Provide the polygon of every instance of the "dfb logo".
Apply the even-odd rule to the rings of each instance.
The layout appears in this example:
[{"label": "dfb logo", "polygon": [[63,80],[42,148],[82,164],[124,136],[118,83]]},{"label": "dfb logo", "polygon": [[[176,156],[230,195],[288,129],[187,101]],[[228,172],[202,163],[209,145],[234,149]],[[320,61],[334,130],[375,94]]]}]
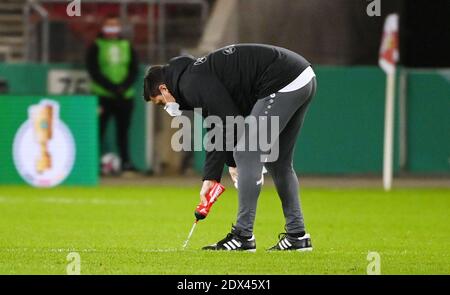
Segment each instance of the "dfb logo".
[{"label": "dfb logo", "polygon": [[76,16],[81,16],[81,0],[74,0],[68,4],[66,10],[67,15],[71,17]]},{"label": "dfb logo", "polygon": [[371,2],[367,5],[367,7],[366,12],[369,17],[377,16],[381,16],[381,0],[368,0],[366,0]]}]

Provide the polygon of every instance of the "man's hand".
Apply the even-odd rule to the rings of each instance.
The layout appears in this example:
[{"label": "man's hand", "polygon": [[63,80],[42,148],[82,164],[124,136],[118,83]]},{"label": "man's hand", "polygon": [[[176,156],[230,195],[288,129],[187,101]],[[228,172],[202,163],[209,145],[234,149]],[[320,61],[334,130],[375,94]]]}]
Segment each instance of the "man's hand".
[{"label": "man's hand", "polygon": [[237,187],[238,175],[237,167],[229,167],[229,173],[232,180],[235,186],[236,187]]},{"label": "man's hand", "polygon": [[204,180],[203,183],[200,193],[200,199],[203,205],[207,206],[207,200],[206,195],[208,192],[212,187],[215,183],[215,181],[211,180]]}]

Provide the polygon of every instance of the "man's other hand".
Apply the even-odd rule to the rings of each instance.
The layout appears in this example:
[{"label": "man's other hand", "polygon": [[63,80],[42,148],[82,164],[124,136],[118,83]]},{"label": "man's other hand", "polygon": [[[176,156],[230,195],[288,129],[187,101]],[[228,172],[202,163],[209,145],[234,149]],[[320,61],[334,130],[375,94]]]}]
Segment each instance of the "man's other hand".
[{"label": "man's other hand", "polygon": [[237,167],[229,167],[229,173],[232,180],[236,188],[237,188],[238,174]]}]

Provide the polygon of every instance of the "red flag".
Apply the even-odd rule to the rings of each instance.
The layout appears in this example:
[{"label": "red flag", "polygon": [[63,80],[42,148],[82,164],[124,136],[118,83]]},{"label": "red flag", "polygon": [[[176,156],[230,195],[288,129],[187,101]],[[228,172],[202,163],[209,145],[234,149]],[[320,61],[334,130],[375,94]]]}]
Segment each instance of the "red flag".
[{"label": "red flag", "polygon": [[390,14],[386,19],[384,27],[383,35],[379,55],[379,65],[387,74],[394,73],[396,64],[398,62],[399,56],[399,23],[397,14]]}]

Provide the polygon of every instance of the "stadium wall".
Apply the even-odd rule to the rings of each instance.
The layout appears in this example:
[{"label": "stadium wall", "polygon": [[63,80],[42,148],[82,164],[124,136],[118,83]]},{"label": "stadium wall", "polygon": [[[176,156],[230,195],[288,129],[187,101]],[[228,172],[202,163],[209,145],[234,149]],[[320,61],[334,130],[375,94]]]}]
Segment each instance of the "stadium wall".
[{"label": "stadium wall", "polygon": [[[385,92],[385,75],[378,67],[344,67],[316,66],[315,70],[318,78],[318,88],[316,96],[310,106],[295,152],[294,167],[299,174],[382,174]],[[407,155],[405,168],[400,170],[399,151],[399,115],[398,92],[396,103],[395,144],[394,166],[397,173],[401,171],[414,174],[450,175],[450,117],[448,113],[450,106],[450,71],[420,70],[405,70],[407,75],[406,100]],[[195,169],[200,172],[203,166],[204,152],[195,152]],[[431,93],[428,89],[434,89]],[[202,128],[197,124],[196,128]]]},{"label": "stadium wall", "polygon": [[[385,76],[379,68],[370,66],[366,67],[346,67],[316,66],[315,70],[318,77],[318,90],[315,98],[310,107],[296,150],[294,164],[296,172],[310,174],[381,174],[382,165],[384,110]],[[450,70],[405,70],[407,74],[406,100],[407,118],[406,132],[407,153],[406,164],[404,168],[406,172],[422,174],[450,174],[450,117],[448,113],[450,106]],[[80,68],[65,64],[42,65],[38,64],[0,64],[0,76],[9,82],[10,94],[28,94],[47,95],[48,73],[54,69],[75,69]],[[145,158],[145,116],[144,103],[141,97],[141,89],[144,66],[142,66],[140,78],[136,83],[136,106],[132,121],[130,145],[133,161],[141,170],[147,170]],[[397,98],[396,116],[395,171],[400,172],[399,153],[399,124],[398,120],[399,110]],[[105,149],[116,151],[113,128],[111,125]],[[195,170],[201,171],[204,159],[204,152],[195,152]],[[22,81],[27,81],[26,87]]]}]

